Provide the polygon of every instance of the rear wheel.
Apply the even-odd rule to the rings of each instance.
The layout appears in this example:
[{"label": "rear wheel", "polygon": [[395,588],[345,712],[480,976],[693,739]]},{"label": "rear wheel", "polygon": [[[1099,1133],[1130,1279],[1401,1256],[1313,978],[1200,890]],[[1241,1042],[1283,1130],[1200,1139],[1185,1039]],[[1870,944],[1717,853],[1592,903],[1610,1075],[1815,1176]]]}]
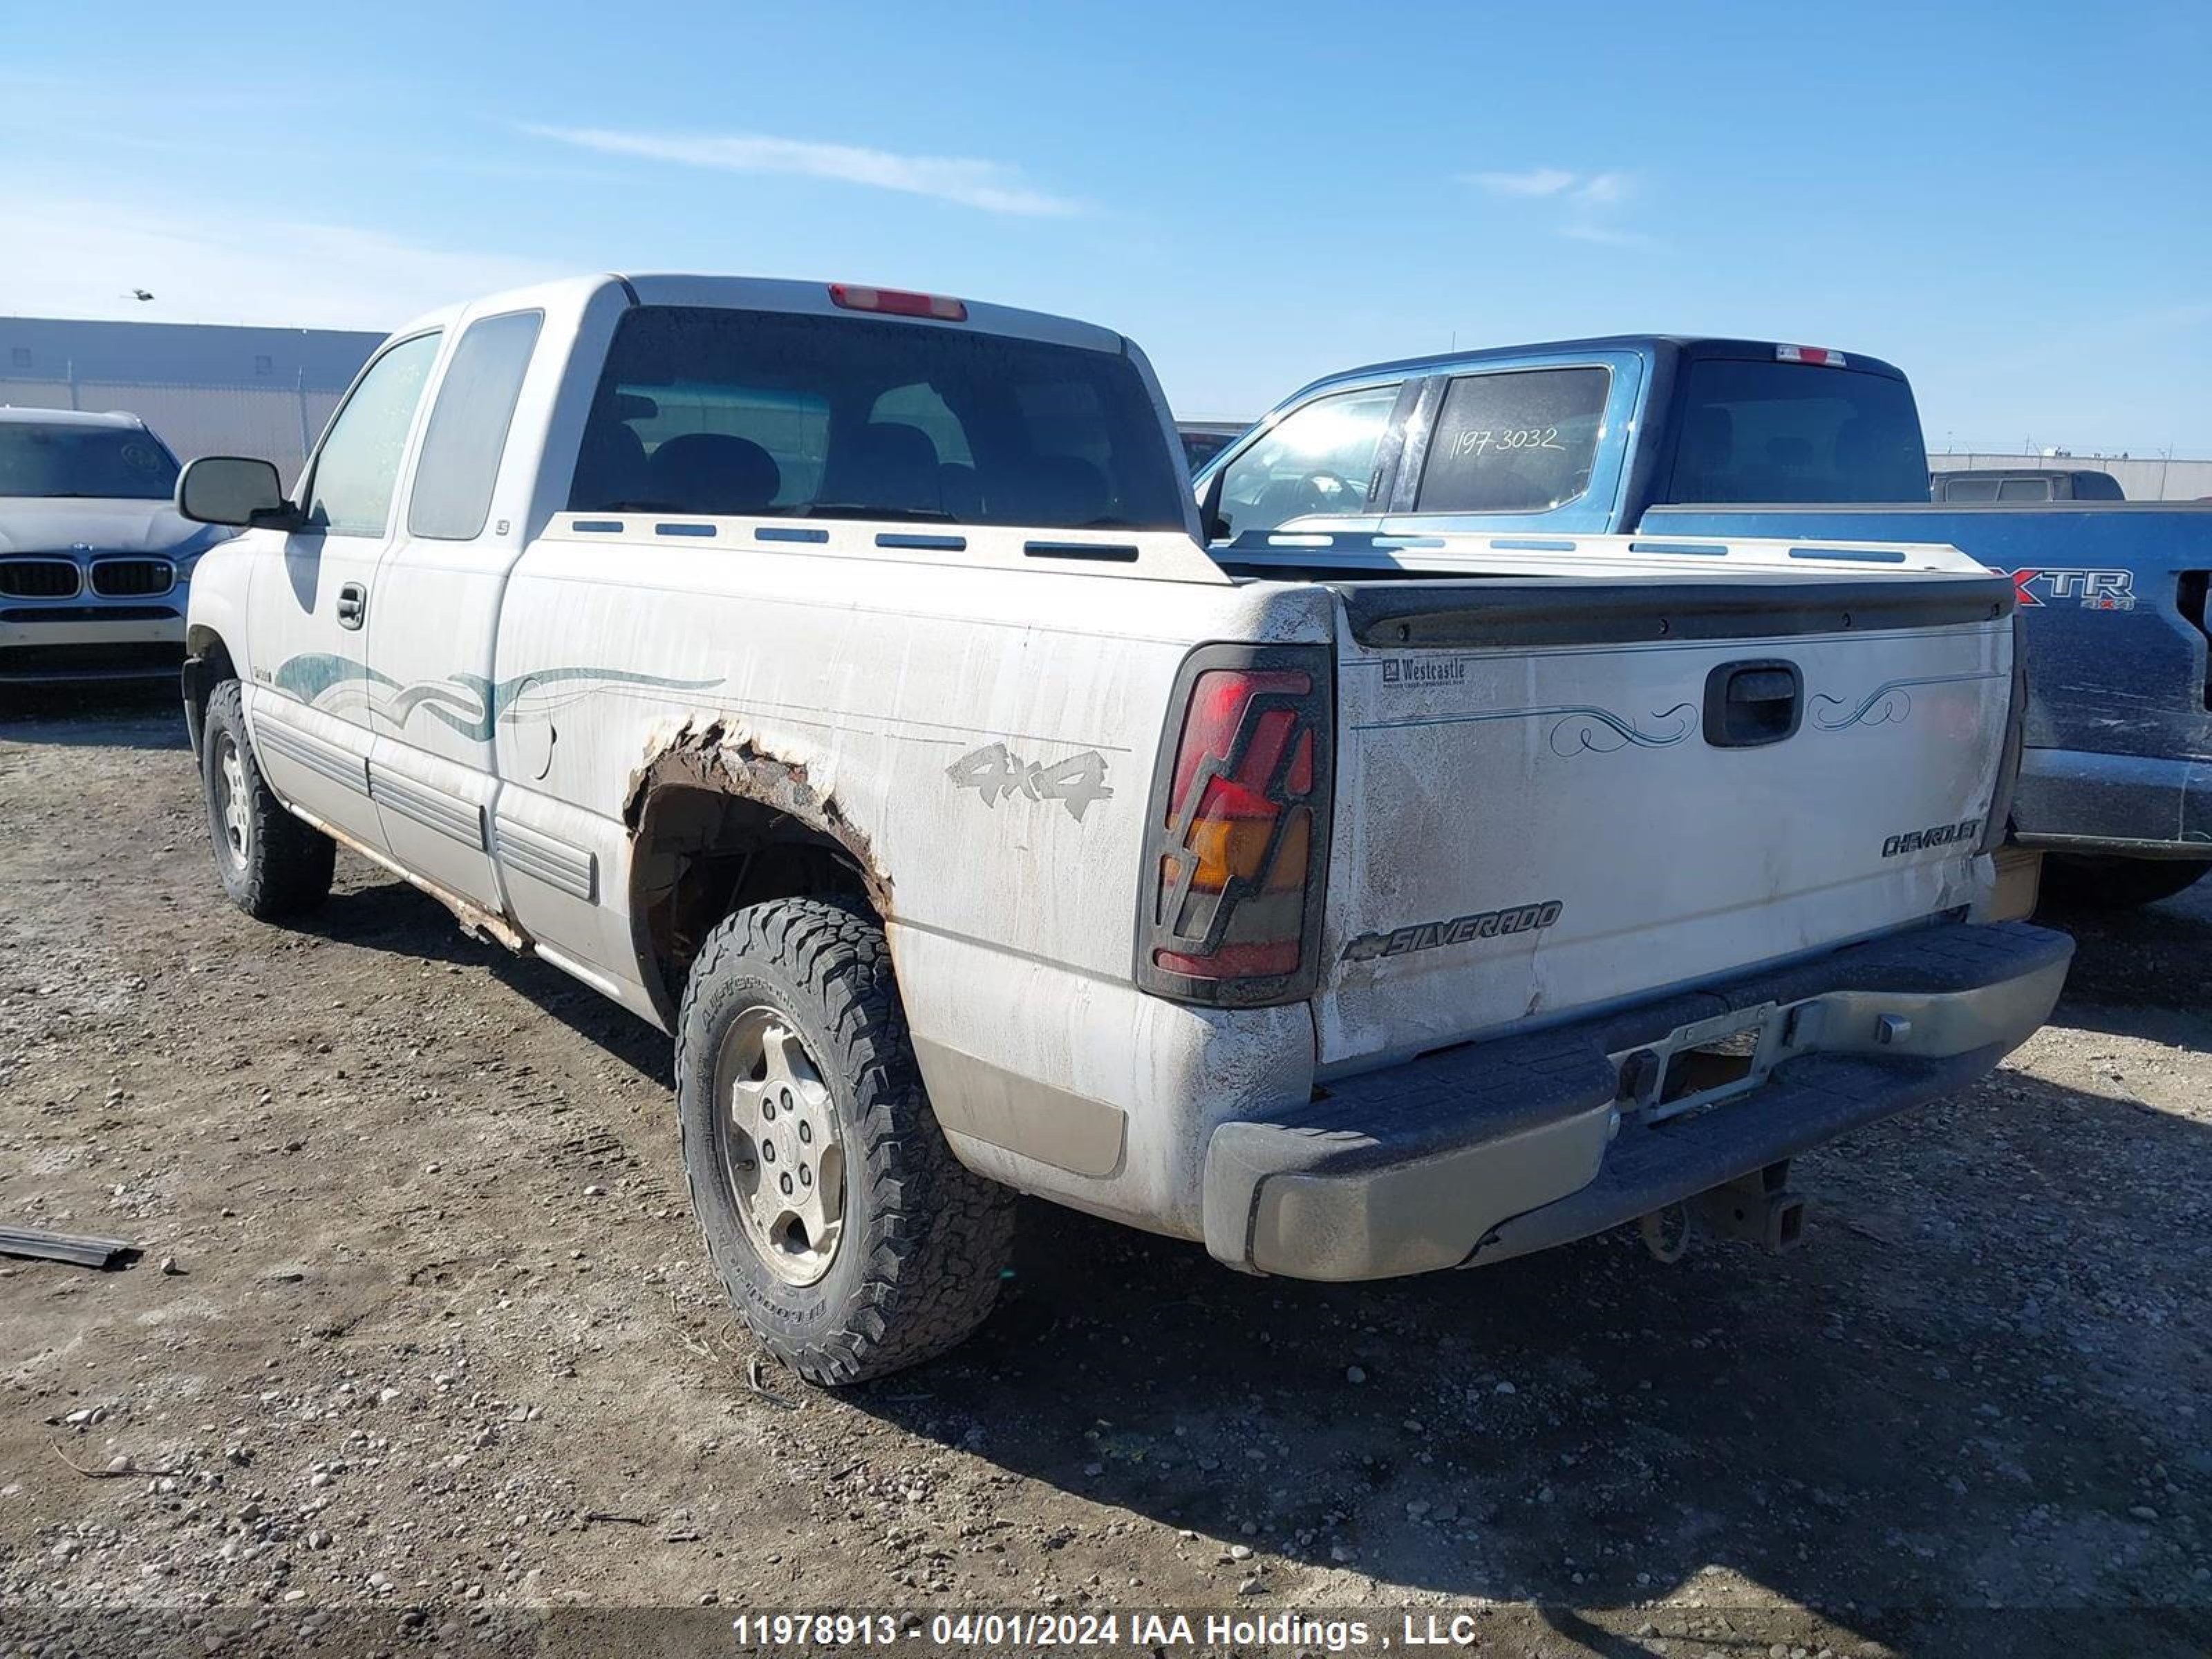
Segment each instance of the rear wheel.
[{"label": "rear wheel", "polygon": [[2212,869],[2212,860],[2194,859],[2136,859],[2075,854],[2054,854],[2048,856],[2042,884],[2046,893],[2063,902],[2085,908],[2134,908],[2158,902],[2184,891]]},{"label": "rear wheel", "polygon": [[238,907],[258,919],[273,920],[304,914],[326,899],[332,884],[335,843],[283,807],[259,772],[246,730],[240,684],[232,679],[221,684],[210,698],[203,726],[202,759],[204,795],[218,873],[227,894]]},{"label": "rear wheel", "polygon": [[746,908],[725,920],[704,940],[686,983],[677,1050],[678,1108],[686,1178],[711,1258],[739,1315],[775,1356],[817,1384],[854,1384],[933,1358],[963,1340],[990,1312],[1010,1250],[1014,1194],[966,1170],[952,1155],[929,1107],[907,1036],[882,927],[863,906],[847,899],[789,899]]}]

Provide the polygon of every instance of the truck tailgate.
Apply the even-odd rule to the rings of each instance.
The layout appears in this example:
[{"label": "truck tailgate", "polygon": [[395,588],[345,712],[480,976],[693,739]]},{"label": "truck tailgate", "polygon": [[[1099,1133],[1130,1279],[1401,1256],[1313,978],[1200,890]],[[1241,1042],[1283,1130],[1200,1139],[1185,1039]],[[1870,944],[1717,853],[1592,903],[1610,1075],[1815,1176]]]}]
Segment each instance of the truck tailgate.
[{"label": "truck tailgate", "polygon": [[1317,1020],[1323,1066],[1346,1071],[1531,1021],[1618,1003],[1878,933],[1969,903],[1986,889],[1990,865],[1978,853],[1998,780],[2013,681],[2012,584],[1978,572],[1863,571],[1849,565],[1686,576],[1663,560],[1592,580],[1583,571],[1340,582],[1337,796]]}]

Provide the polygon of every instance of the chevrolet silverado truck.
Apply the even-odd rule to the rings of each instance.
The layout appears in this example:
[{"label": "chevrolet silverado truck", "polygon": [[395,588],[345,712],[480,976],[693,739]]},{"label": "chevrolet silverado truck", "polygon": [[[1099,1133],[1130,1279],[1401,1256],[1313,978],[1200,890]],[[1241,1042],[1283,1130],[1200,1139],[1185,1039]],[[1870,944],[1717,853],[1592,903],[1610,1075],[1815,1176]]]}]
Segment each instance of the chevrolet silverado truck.
[{"label": "chevrolet silverado truck", "polygon": [[0,406],[0,685],[59,680],[170,678],[184,656],[185,593],[195,560],[228,532],[183,520],[172,506],[179,465],[166,446],[135,416]]},{"label": "chevrolet silverado truck", "polygon": [[2016,758],[2015,586],[1948,550],[1726,541],[1669,549],[1602,537],[1488,544],[1451,574],[1343,574],[1310,565],[1296,537],[1249,570],[1204,548],[1173,425],[1146,358],[1118,333],[1049,316],[889,289],[680,276],[604,276],[520,291],[422,318],[365,366],[289,495],[265,461],[202,459],[179,482],[181,511],[244,532],[206,557],[193,587],[184,693],[220,880],[252,916],[293,916],[325,898],[343,844],[437,897],[471,931],[543,958],[672,1035],[684,1169],[711,1261],[764,1346],[812,1380],[847,1383],[933,1356],[969,1333],[997,1295],[1017,1191],[1194,1242],[1232,1268],[1340,1281],[1483,1264],[1657,1215],[1788,1241],[1801,1212],[1785,1176],[1793,1153],[1973,1081],[2046,1018],[2071,953],[2063,936],[2006,920],[1992,860]]},{"label": "chevrolet silverado truck", "polygon": [[2212,867],[2212,664],[2206,606],[2212,556],[2212,510],[2204,506],[2051,497],[1932,504],[1921,425],[1909,383],[1893,366],[1856,354],[1765,342],[1639,335],[1494,349],[1371,366],[1327,377],[1289,398],[1194,481],[1217,544],[1282,529],[1345,538],[1331,569],[1450,568],[1449,550],[1400,550],[1401,538],[1474,534],[1543,538],[1614,532],[1685,545],[1735,536],[1860,544],[1869,565],[1899,557],[1888,542],[1951,544],[2012,581],[2027,637],[2032,685],[2011,844],[2046,853],[2051,887],[2077,902],[2142,904],[2179,892]]}]

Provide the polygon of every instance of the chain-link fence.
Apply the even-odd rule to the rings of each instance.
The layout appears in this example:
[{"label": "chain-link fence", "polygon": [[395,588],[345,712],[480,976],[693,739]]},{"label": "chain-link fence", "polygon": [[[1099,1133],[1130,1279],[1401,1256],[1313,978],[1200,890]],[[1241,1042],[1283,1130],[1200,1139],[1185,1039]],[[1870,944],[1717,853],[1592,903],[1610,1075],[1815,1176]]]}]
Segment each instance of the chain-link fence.
[{"label": "chain-link fence", "polygon": [[128,412],[142,418],[182,460],[205,454],[237,454],[263,458],[275,463],[288,481],[295,477],[343,392],[258,383],[209,384],[0,378],[0,405]]}]

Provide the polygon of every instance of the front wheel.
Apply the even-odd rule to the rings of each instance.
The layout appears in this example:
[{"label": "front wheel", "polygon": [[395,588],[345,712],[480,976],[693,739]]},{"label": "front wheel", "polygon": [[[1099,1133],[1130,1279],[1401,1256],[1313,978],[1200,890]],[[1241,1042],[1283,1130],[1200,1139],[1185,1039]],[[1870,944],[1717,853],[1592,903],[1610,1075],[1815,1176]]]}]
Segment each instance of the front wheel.
[{"label": "front wheel", "polygon": [[218,873],[227,894],[238,907],[259,920],[276,920],[307,913],[326,900],[333,880],[335,842],[286,810],[260,774],[246,732],[240,684],[232,679],[217,687],[208,702],[202,734],[203,792]]},{"label": "front wheel", "polygon": [[817,1384],[856,1383],[935,1357],[964,1340],[989,1314],[1011,1248],[1013,1194],[965,1169],[951,1154],[927,1100],[906,1031],[883,929],[860,904],[840,899],[787,899],[746,908],[725,920],[703,941],[684,991],[677,1048],[678,1113],[687,1182],[712,1261],[739,1315],[776,1358]]},{"label": "front wheel", "polygon": [[2074,854],[2051,854],[2047,857],[2043,884],[2045,891],[2062,902],[2084,908],[2136,908],[2171,897],[2191,887],[2212,867],[2212,861],[2196,859],[2141,859]]}]

